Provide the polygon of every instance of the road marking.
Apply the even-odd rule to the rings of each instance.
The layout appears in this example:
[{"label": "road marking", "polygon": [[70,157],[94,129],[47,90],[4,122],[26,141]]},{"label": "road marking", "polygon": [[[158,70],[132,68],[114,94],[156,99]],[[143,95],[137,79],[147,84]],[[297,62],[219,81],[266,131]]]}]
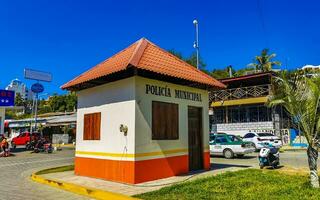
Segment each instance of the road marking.
[{"label": "road marking", "polygon": [[36,173],[31,174],[31,179],[36,182],[48,185],[52,187],[58,188],[64,190],[75,193],[77,194],[95,198],[96,199],[100,199],[125,200],[137,200],[139,199],[135,198],[121,194],[108,191],[104,190],[97,189],[75,184],[62,181],[45,178],[40,175],[36,175]]},{"label": "road marking", "polygon": [[20,162],[10,164],[0,165],[0,168],[5,167],[12,166],[21,165],[35,163],[50,162],[55,161],[66,160],[70,159],[74,159],[74,157],[65,157],[67,158],[62,158],[47,160],[36,160],[34,161]]}]

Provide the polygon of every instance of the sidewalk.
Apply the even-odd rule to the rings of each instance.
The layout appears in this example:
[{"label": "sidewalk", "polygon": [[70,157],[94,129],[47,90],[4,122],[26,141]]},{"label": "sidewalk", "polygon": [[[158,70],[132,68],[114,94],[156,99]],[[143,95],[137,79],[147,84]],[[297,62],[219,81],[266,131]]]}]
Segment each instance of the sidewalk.
[{"label": "sidewalk", "polygon": [[215,175],[228,171],[235,171],[245,169],[244,167],[230,167],[228,168],[220,169],[216,169],[208,171],[204,171],[193,174],[189,174],[180,176],[176,176],[158,180],[137,184],[136,185],[119,183],[115,182],[98,179],[80,176],[76,176],[73,171],[70,171],[55,173],[40,175],[44,178],[64,182],[79,185],[86,187],[92,188],[125,195],[130,196],[157,190],[163,187],[177,183]]},{"label": "sidewalk", "polygon": [[59,147],[64,148],[62,147],[71,148],[75,148],[75,145],[73,144],[52,144],[53,147]]},{"label": "sidewalk", "polygon": [[286,151],[305,151],[308,149],[305,147],[291,146],[284,146],[279,150]]}]

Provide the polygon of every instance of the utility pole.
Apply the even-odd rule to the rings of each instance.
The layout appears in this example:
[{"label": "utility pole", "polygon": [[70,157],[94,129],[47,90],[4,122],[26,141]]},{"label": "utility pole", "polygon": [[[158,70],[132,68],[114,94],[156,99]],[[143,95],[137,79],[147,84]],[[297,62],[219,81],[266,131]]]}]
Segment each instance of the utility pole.
[{"label": "utility pole", "polygon": [[35,126],[34,130],[37,131],[37,116],[38,112],[37,114],[38,108],[38,95],[39,97],[38,93],[36,93],[35,106],[35,117],[34,115]]},{"label": "utility pole", "polygon": [[198,22],[195,18],[195,20],[193,20],[193,23],[195,27],[195,39],[193,47],[196,49],[197,65],[197,69],[199,69],[199,45],[198,30]]},{"label": "utility pole", "polygon": [[[33,102],[32,100],[32,104],[31,115],[32,117],[34,113],[35,99],[34,92],[32,95]],[[32,118],[30,121],[30,133],[34,132],[32,130]]]}]

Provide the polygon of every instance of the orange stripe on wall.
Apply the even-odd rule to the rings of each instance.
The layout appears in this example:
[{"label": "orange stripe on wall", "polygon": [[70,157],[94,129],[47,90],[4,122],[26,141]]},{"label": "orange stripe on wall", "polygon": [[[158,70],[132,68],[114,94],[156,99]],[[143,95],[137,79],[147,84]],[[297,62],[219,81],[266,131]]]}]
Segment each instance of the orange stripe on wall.
[{"label": "orange stripe on wall", "polygon": [[184,174],[188,173],[189,169],[188,162],[188,158],[187,154],[182,156],[176,156],[164,158],[157,159],[153,159],[140,161],[136,161],[135,166],[135,174],[136,172],[135,182],[138,183],[169,177],[177,175]]},{"label": "orange stripe on wall", "polygon": [[134,178],[134,162],[132,161],[122,161],[112,160],[100,159],[90,158],[76,157],[75,160],[75,174],[78,175],[105,179],[118,182],[133,183],[135,183]]},{"label": "orange stripe on wall", "polygon": [[210,170],[211,166],[210,165],[210,152],[205,152],[203,153],[204,159],[203,157],[204,165],[204,169],[206,170]]},{"label": "orange stripe on wall", "polygon": [[[189,173],[189,163],[188,155],[183,155],[181,156],[177,156],[155,159],[146,160],[138,161],[128,161],[112,160],[91,158],[77,157],[75,159],[75,174],[85,176],[104,179],[119,182],[129,183],[134,184],[154,180]],[[210,168],[210,152],[203,152],[204,160],[204,169],[209,170]]]}]

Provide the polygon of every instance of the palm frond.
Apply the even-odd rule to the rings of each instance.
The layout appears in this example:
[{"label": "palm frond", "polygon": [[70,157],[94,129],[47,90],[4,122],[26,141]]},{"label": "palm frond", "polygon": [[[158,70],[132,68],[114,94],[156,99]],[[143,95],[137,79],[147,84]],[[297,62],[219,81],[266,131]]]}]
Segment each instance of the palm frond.
[{"label": "palm frond", "polygon": [[273,107],[279,105],[283,106],[288,112],[294,120],[294,122],[298,124],[305,136],[310,146],[316,143],[319,136],[320,126],[320,78],[309,79],[297,73],[295,74],[282,73],[280,76],[273,79],[274,87],[273,95],[269,97],[268,105]]}]

